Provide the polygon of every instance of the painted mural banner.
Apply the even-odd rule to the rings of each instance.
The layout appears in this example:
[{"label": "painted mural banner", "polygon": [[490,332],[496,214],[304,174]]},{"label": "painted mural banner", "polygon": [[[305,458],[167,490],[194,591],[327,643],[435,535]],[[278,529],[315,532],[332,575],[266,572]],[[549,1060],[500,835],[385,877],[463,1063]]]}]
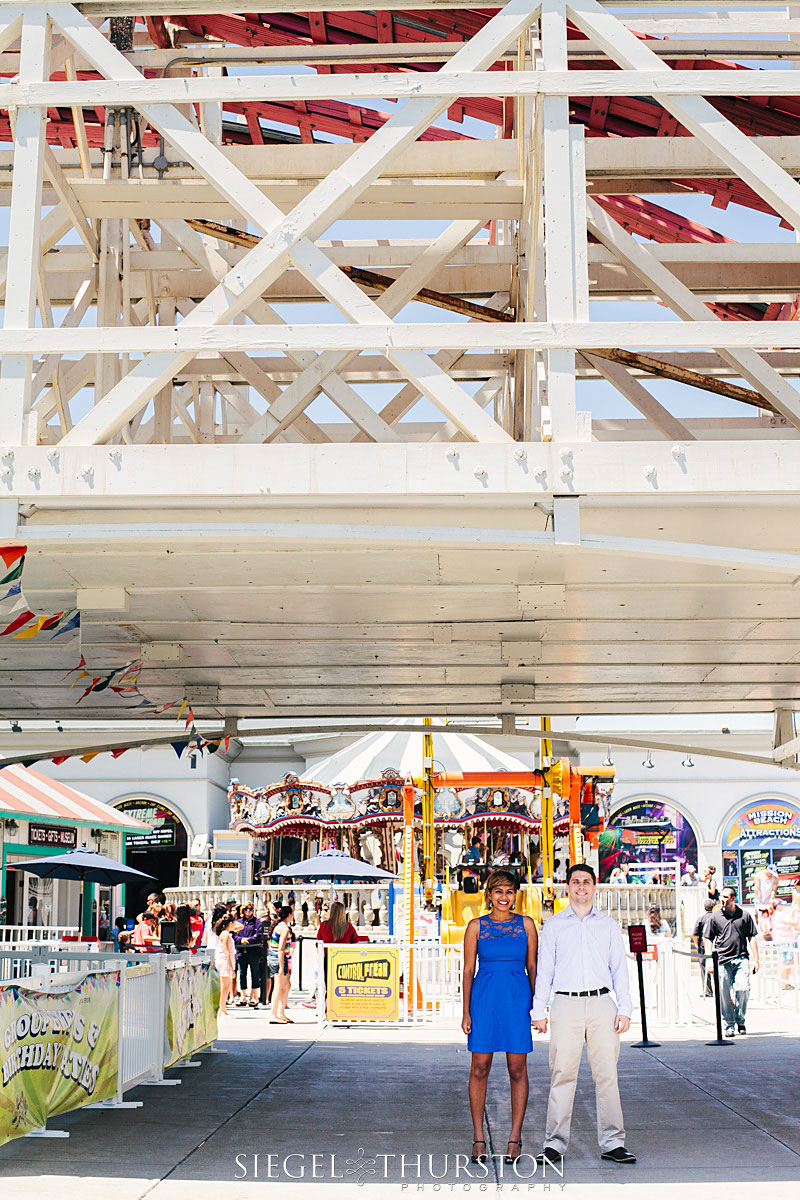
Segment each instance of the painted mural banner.
[{"label": "painted mural banner", "polygon": [[164,1067],[168,1067],[214,1042],[218,1035],[217,1020],[220,992],[219,975],[211,962],[202,962],[170,967],[166,969],[167,999],[166,1045]]},{"label": "painted mural banner", "polygon": [[79,983],[44,992],[20,983],[0,985],[0,1144],[43,1126],[49,1118],[116,1096],[118,1084],[118,1058],[120,987],[120,972],[88,973]]},{"label": "painted mural banner", "polygon": [[652,798],[631,801],[616,809],[608,819],[606,830],[599,837],[600,880],[606,882],[614,868],[624,862],[628,863],[630,882],[647,882],[659,864],[676,863],[681,874],[689,863],[697,868],[698,860],[697,839],[692,826],[671,804],[659,799]]},{"label": "painted mural banner", "polygon": [[327,1016],[329,1020],[376,1021],[396,1021],[399,1014],[399,949],[395,947],[372,947],[360,949],[349,946],[330,946],[327,950]]}]

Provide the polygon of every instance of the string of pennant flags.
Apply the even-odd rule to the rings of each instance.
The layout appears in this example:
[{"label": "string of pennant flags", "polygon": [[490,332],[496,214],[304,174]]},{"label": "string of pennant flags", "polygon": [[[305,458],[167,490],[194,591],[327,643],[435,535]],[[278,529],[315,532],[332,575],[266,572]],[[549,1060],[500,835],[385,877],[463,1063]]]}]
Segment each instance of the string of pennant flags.
[{"label": "string of pennant flags", "polygon": [[80,612],[76,609],[63,610],[54,614],[37,614],[30,608],[22,590],[22,576],[24,568],[27,546],[0,548],[3,575],[0,584],[0,637],[12,637],[16,639],[30,639],[46,634],[49,641],[80,628]]},{"label": "string of pennant flags", "polygon": [[[89,695],[108,690],[133,703],[126,704],[126,708],[149,710],[153,716],[161,716],[176,708],[175,721],[184,725],[184,735],[170,743],[179,759],[185,751],[216,753],[221,747],[228,752],[230,736],[206,739],[196,729],[194,712],[186,697],[160,705],[144,696],[139,687],[139,679],[144,663],[139,659],[105,672],[93,674],[82,650],[78,663],[63,676],[62,683],[73,677],[68,690],[81,686],[82,690],[74,705],[80,705]],[[72,631],[80,637],[81,627],[80,610],[67,609],[54,614],[37,614],[30,607],[21,589],[27,546],[0,547],[0,636],[21,639],[46,638],[50,640]],[[87,763],[104,751],[98,750],[80,754],[56,755],[50,760],[58,766],[74,756]],[[137,740],[128,745],[109,751],[115,759],[140,744]],[[31,757],[30,764],[38,760]]]}]

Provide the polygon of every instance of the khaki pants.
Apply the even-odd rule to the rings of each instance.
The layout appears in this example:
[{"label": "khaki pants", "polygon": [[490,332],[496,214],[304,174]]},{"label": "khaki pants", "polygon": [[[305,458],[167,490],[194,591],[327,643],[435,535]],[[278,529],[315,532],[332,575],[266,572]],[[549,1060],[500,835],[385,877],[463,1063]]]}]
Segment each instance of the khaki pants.
[{"label": "khaki pants", "polygon": [[595,1086],[598,1140],[602,1153],[625,1144],[625,1136],[617,1076],[620,1037],[613,1028],[618,1007],[610,995],[590,997],[572,997],[555,994],[550,1012],[550,1036],[549,1059],[551,1078],[544,1144],[564,1154],[568,1146],[575,1090],[584,1042]]}]

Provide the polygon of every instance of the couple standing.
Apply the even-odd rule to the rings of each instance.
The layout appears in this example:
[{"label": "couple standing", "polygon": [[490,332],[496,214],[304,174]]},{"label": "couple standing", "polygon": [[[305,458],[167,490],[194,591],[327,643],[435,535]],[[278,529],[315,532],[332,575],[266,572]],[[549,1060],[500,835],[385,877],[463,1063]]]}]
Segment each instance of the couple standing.
[{"label": "couple standing", "polygon": [[463,1025],[472,1057],[469,1082],[469,1097],[475,1137],[472,1160],[481,1164],[487,1161],[483,1124],[487,1083],[494,1052],[505,1052],[511,1087],[511,1128],[505,1162],[512,1165],[522,1153],[522,1127],[528,1096],[527,1055],[532,1049],[531,1022],[540,1034],[548,1031],[547,1007],[550,1003],[550,1086],[543,1151],[538,1162],[561,1166],[568,1145],[575,1089],[584,1043],[595,1084],[598,1136],[602,1159],[620,1164],[636,1163],[635,1156],[626,1147],[617,1076],[620,1034],[628,1030],[632,1008],[622,934],[618,923],[593,907],[597,879],[591,865],[575,864],[567,871],[568,906],[544,924],[540,947],[534,920],[514,912],[518,882],[509,871],[493,870],[484,887],[489,914],[470,921],[464,936]]}]

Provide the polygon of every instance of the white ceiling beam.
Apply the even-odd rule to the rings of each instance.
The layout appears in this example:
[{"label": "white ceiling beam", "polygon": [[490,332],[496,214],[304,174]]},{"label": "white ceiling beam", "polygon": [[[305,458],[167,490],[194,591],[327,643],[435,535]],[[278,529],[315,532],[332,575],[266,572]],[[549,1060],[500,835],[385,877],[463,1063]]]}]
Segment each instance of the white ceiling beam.
[{"label": "white ceiling beam", "polygon": [[744,76],[740,70],[689,71],[667,68],[652,51],[648,51],[663,69],[583,70],[576,72],[556,67],[540,71],[458,71],[448,75],[432,72],[420,75],[379,72],[328,75],[269,74],[154,79],[0,84],[0,108],[10,105],[54,107],[139,106],[152,104],[219,103],[236,104],[257,102],[384,99],[450,99],[493,96],[620,97],[640,95],[656,97],[759,96],[793,96],[791,71],[763,69]]},{"label": "white ceiling beam", "polygon": [[[648,349],[710,347],[718,349],[771,348],[800,349],[800,323],[785,321],[746,322],[694,320],[683,323],[658,321],[558,322],[511,322],[491,325],[483,322],[374,325],[288,324],[281,326],[251,326],[189,325],[188,318],[177,327],[108,328],[0,330],[0,354],[9,354],[15,349],[24,354],[77,353],[152,355],[168,351],[188,360],[200,351],[227,352],[231,350],[293,353],[300,350],[375,351],[393,356],[420,350],[429,352],[441,348],[463,351],[568,348],[591,351],[611,346]],[[81,436],[67,444],[82,443]]]}]

